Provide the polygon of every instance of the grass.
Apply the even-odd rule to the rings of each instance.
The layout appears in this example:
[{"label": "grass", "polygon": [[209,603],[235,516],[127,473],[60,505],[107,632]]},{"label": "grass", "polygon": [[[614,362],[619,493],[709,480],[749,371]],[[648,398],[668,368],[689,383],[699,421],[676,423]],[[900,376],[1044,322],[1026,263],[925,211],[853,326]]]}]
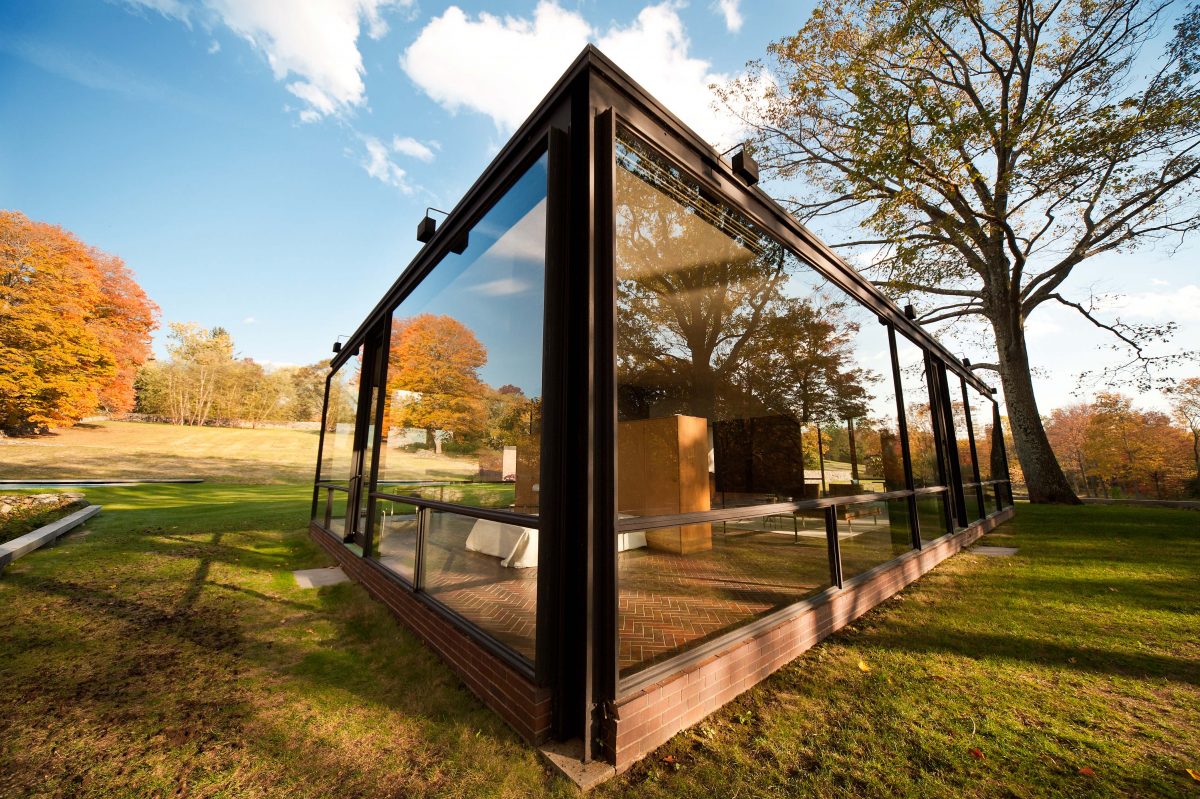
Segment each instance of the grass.
[{"label": "grass", "polygon": [[[328,563],[304,534],[309,491],[304,487],[205,485],[88,489],[88,499],[106,510],[61,544],[18,560],[0,580],[0,797],[266,797],[569,796],[575,790],[547,772],[533,751],[468,693],[448,669],[355,584],[297,590],[288,571]],[[1021,547],[1013,559],[962,554],[705,721],[596,792],[600,797],[755,796],[1072,796],[1200,796],[1185,768],[1200,769],[1200,513],[1120,507],[1048,508],[1021,506],[1017,521],[989,536],[990,542]]]},{"label": "grass", "polygon": [[[199,427],[133,422],[101,422],[57,430],[52,435],[23,438],[0,438],[0,480],[51,479],[98,479],[131,480],[150,478],[200,478],[217,483],[278,484],[311,482],[314,475],[319,437],[317,431]],[[433,456],[392,450],[387,455],[392,474],[419,476],[428,473]],[[462,477],[476,470],[472,460],[438,455],[436,466],[441,477]]]}]

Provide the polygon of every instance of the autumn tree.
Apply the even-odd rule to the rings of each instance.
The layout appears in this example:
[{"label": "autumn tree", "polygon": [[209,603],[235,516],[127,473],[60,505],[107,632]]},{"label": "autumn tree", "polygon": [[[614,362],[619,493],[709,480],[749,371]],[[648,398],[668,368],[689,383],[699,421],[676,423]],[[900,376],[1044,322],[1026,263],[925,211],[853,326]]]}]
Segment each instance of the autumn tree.
[{"label": "autumn tree", "polygon": [[95,309],[94,328],[102,346],[111,354],[114,370],[112,378],[100,387],[98,408],[108,414],[121,414],[131,411],[135,404],[134,382],[138,371],[151,355],[150,334],[158,325],[158,307],[150,301],[120,258],[92,248],[90,252],[98,270],[100,281],[100,297]]},{"label": "autumn tree", "polygon": [[1195,480],[1193,484],[1193,493],[1200,494],[1200,377],[1191,377],[1180,381],[1168,393],[1172,410],[1176,418],[1189,432],[1192,440],[1192,454],[1195,467]]},{"label": "autumn tree", "polygon": [[1089,427],[1093,418],[1092,406],[1085,402],[1053,410],[1045,424],[1048,437],[1059,461],[1069,478],[1074,477],[1075,481],[1074,490],[1079,494],[1091,494],[1090,480],[1091,470],[1088,459]]},{"label": "autumn tree", "polygon": [[43,431],[51,426],[71,424],[95,410],[124,411],[133,405],[133,383],[136,369],[149,355],[149,336],[156,323],[157,308],[148,299],[120,259],[88,246],[63,228],[31,220],[16,211],[0,211],[0,431],[14,433]]},{"label": "autumn tree", "polygon": [[174,424],[203,425],[208,422],[218,399],[218,388],[228,385],[227,375],[233,367],[234,344],[231,337],[225,329],[218,327],[206,329],[195,323],[172,322],[169,326],[167,350],[170,360],[157,366],[163,370],[166,414]]},{"label": "autumn tree", "polygon": [[426,431],[427,443],[440,454],[444,441],[439,432],[457,436],[477,435],[483,432],[489,414],[484,400],[487,390],[477,373],[487,362],[486,348],[466,325],[447,315],[423,314],[393,321],[388,370],[388,396],[400,398],[391,403],[389,426],[418,428]]},{"label": "autumn tree", "polygon": [[285,418],[290,421],[319,421],[325,392],[325,380],[329,370],[327,361],[288,369],[283,372],[291,383],[284,413]]},{"label": "autumn tree", "polygon": [[1111,392],[1101,392],[1089,403],[1056,409],[1046,421],[1046,429],[1058,457],[1082,494],[1106,496],[1140,496],[1163,499],[1181,496],[1190,472],[1189,441],[1184,430],[1172,424],[1170,417],[1158,411],[1137,408],[1130,398]]},{"label": "autumn tree", "polygon": [[[1087,298],[1072,294],[1066,281],[1092,258],[1191,233],[1200,221],[1197,203],[1200,135],[1200,9],[1193,8],[1178,23],[1169,42],[1154,38],[1177,6],[1161,0],[1067,0],[1047,4],[1024,0],[825,0],[798,33],[769,46],[773,60],[724,92],[731,105],[745,109],[757,132],[752,143],[767,173],[783,179],[804,178],[805,192],[789,200],[797,218],[862,231],[835,245],[871,256],[873,274],[885,291],[917,300],[923,323],[979,319],[991,333],[996,361],[974,366],[999,372],[1018,456],[1033,502],[1077,502],[1045,436],[1034,391],[1025,328],[1030,315],[1047,304],[1069,307],[1128,347],[1131,367],[1155,365],[1145,345],[1170,333],[1174,325],[1145,327],[1104,318]],[[771,88],[762,94],[766,70]]]}]

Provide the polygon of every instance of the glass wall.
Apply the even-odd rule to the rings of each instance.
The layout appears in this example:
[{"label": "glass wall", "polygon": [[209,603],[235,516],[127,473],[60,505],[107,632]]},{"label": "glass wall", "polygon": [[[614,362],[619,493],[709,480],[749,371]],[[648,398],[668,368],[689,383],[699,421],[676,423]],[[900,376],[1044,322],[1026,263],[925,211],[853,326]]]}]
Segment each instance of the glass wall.
[{"label": "glass wall", "polygon": [[[541,400],[547,187],[547,161],[544,156],[533,164],[459,243],[462,253],[449,253],[391,313],[381,386],[382,405],[371,557],[505,645],[532,661],[535,642],[538,528],[521,519],[538,513],[540,488]],[[473,508],[518,513],[511,524],[477,516]],[[460,514],[421,504],[422,500],[461,506]]]},{"label": "glass wall", "polygon": [[1003,463],[997,464],[997,460],[1003,457],[1002,443],[998,446],[994,443],[997,430],[994,421],[994,404],[991,398],[978,392],[973,386],[968,386],[968,394],[977,459],[985,505],[984,514],[997,511],[1002,508],[1000,488],[991,482],[1004,473]]},{"label": "glass wall", "polygon": [[319,484],[316,518],[332,532],[342,537],[347,532],[347,497],[355,465],[354,454],[355,427],[362,366],[362,351],[356,353],[332,374],[329,382],[323,426],[321,458],[318,476]]},{"label": "glass wall", "polygon": [[[904,335],[896,334],[897,358],[901,383],[914,488],[928,488],[945,484],[942,456],[939,450],[932,409],[930,388],[931,380],[929,361],[924,351]],[[947,533],[947,510],[945,493],[917,495],[916,500],[919,534],[922,542],[930,542]]]},{"label": "glass wall", "polygon": [[[823,511],[757,515],[754,506],[903,490],[905,483],[888,331],[877,316],[729,207],[717,201],[633,136],[622,134],[617,144],[616,209],[617,508],[621,533],[618,549],[622,673],[629,673],[707,639],[760,614],[825,588],[829,583]],[[838,537],[862,540],[863,562],[883,562],[912,547],[907,499],[838,508]],[[745,507],[747,521],[639,525],[638,519],[699,513]]]},{"label": "glass wall", "polygon": [[977,396],[961,376],[953,376],[951,380],[951,392],[961,477],[966,505],[968,523],[983,518],[987,513],[982,494],[980,483],[980,467],[978,463],[976,444],[980,436],[980,428],[976,427],[976,421],[980,416],[979,409],[973,407],[972,399]]}]

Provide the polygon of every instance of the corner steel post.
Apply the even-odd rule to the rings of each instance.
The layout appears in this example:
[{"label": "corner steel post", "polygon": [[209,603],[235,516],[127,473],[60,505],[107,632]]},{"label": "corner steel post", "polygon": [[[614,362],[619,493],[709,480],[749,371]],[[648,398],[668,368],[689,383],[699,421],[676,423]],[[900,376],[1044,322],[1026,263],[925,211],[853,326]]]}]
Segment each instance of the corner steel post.
[{"label": "corner steel post", "polygon": [[578,462],[568,419],[573,403],[570,391],[567,334],[569,311],[570,222],[572,171],[569,133],[562,127],[552,126],[547,136],[548,168],[545,295],[543,327],[542,408],[540,495],[541,538],[539,547],[536,622],[535,678],[539,685],[549,687],[553,695],[553,732],[559,739],[579,735],[566,723],[564,712],[569,704],[561,699],[568,694],[572,670],[578,668],[568,644],[576,625],[568,610],[568,549],[576,524],[569,514],[574,500],[565,493],[570,490],[568,464]]},{"label": "corner steel post", "polygon": [[[321,467],[325,434],[326,419],[331,381],[334,373],[330,371],[325,380],[325,387],[320,418],[320,433],[318,442],[317,459],[315,471],[313,497],[310,518],[315,518],[320,494],[320,489],[317,484],[321,482]],[[325,526],[328,530],[328,519]]]},{"label": "corner steel post", "polygon": [[589,98],[589,113],[594,113],[594,134],[591,142],[594,226],[592,230],[593,368],[591,462],[594,469],[590,595],[594,604],[591,616],[593,636],[585,755],[590,758],[599,733],[603,733],[608,708],[617,695],[619,672],[618,585],[616,541],[616,370],[614,317],[615,313],[615,156],[616,118],[612,108],[593,109]]}]

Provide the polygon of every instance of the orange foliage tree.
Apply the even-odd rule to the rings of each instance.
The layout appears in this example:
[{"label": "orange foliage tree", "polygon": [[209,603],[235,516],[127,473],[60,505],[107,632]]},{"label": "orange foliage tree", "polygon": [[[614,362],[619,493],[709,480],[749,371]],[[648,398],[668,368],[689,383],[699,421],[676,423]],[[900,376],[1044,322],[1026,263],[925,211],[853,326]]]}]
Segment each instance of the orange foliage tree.
[{"label": "orange foliage tree", "polygon": [[154,329],[158,310],[134,280],[122,260],[89,246],[61,227],[30,220],[20,212],[0,211],[0,431],[7,433],[41,432],[52,426],[70,424],[99,409],[115,413],[130,410],[134,401],[133,381],[138,368],[149,356],[150,332]]},{"label": "orange foliage tree", "polygon": [[1055,410],[1046,422],[1047,434],[1069,479],[1085,494],[1107,496],[1136,496],[1160,499],[1177,498],[1184,495],[1190,471],[1190,442],[1185,431],[1174,425],[1166,414],[1136,408],[1130,399],[1119,394],[1101,392],[1088,404],[1080,404]]},{"label": "orange foliage tree", "polygon": [[440,454],[443,441],[439,433],[454,436],[468,436],[484,432],[488,414],[484,398],[489,391],[479,378],[477,371],[487,363],[487,350],[469,328],[454,318],[444,315],[423,314],[410,318],[393,321],[388,374],[388,395],[402,390],[404,399],[391,409],[388,425],[425,429],[428,443]]},{"label": "orange foliage tree", "polygon": [[1193,491],[1200,495],[1200,377],[1190,377],[1181,381],[1169,392],[1171,406],[1177,420],[1186,428],[1192,439],[1192,454],[1195,470],[1195,476],[1193,482]]}]

